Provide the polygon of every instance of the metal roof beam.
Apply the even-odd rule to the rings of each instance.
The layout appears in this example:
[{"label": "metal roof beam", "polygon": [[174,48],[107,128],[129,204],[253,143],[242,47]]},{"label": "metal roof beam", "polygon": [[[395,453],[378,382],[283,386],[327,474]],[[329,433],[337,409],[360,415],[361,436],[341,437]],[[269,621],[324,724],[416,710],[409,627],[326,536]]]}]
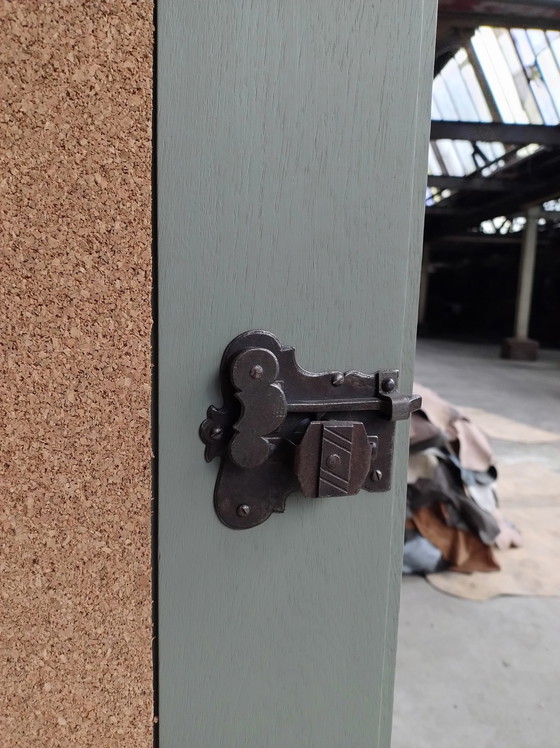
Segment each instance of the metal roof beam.
[{"label": "metal roof beam", "polygon": [[451,244],[468,245],[495,245],[518,246],[522,238],[523,230],[518,232],[506,234],[490,234],[476,233],[457,235],[449,235],[441,239],[437,239],[432,242],[432,245],[437,247],[440,241],[447,245]]},{"label": "metal roof beam", "polygon": [[475,191],[500,192],[505,192],[509,190],[515,189],[516,185],[515,181],[492,177],[468,176],[464,177],[460,177],[441,175],[442,176],[429,175],[427,181],[428,187],[432,187],[440,189]]},{"label": "metal roof beam", "polygon": [[454,26],[486,26],[504,28],[517,28],[551,30],[560,30],[560,15],[555,14],[547,16],[543,13],[537,16],[510,13],[484,13],[450,12],[443,11],[438,14],[438,24],[448,24]]},{"label": "metal roof beam", "polygon": [[432,120],[430,138],[432,140],[443,139],[490,142],[497,142],[520,145],[533,143],[550,146],[560,145],[560,126],[510,124],[498,122],[471,122]]},{"label": "metal roof beam", "polygon": [[476,227],[483,221],[499,216],[511,216],[530,206],[541,204],[547,200],[560,197],[560,173],[550,178],[543,177],[539,182],[525,182],[521,174],[518,183],[520,189],[519,193],[511,192],[505,193],[471,206],[438,204],[426,208],[425,241],[433,241],[463,229]]}]

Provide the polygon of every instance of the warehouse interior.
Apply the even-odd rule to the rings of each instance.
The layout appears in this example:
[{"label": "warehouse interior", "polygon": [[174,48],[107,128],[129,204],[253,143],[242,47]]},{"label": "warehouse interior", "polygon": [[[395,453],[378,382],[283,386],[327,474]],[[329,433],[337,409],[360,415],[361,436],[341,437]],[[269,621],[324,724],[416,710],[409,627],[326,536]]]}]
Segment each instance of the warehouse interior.
[{"label": "warehouse interior", "polygon": [[496,485],[499,507],[521,533],[520,547],[495,552],[498,571],[463,573],[451,570],[403,575],[393,726],[393,748],[468,748],[556,748],[560,717],[555,703],[559,679],[555,654],[560,646],[560,593],[558,540],[560,536],[560,78],[560,2],[554,0],[483,2],[475,0],[439,0],[418,333],[415,379],[461,410],[487,438],[498,473]]},{"label": "warehouse interior", "polygon": [[504,357],[537,358],[539,345],[552,349],[560,347],[560,255],[558,251],[560,219],[560,3],[548,0],[524,4],[515,0],[488,3],[463,0],[440,0],[434,75],[421,295],[419,317],[421,335],[501,344]]}]

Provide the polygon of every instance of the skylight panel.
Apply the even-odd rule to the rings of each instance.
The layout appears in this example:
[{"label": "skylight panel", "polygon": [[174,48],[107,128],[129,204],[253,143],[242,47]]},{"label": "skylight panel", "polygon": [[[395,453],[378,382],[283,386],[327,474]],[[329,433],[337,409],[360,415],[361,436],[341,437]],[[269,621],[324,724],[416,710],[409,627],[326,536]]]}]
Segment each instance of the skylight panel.
[{"label": "skylight panel", "polygon": [[535,56],[531,45],[524,29],[511,29],[511,35],[522,63],[526,67],[532,67],[535,63]]},{"label": "skylight panel", "polygon": [[442,175],[442,170],[439,164],[439,162],[435,154],[432,146],[430,144],[428,152],[428,173],[432,175],[438,176]]},{"label": "skylight panel", "polygon": [[[541,37],[538,37],[535,43],[531,40],[536,53],[536,61],[537,69],[532,81],[535,89],[542,89],[541,95],[543,102],[543,118],[546,124],[558,124],[560,112],[560,73],[556,59],[550,46],[547,36],[543,33]],[[541,51],[537,53],[535,45],[539,40],[543,42],[544,46]]]},{"label": "skylight panel", "polygon": [[446,74],[443,78],[449,93],[454,103],[459,119],[466,121],[479,121],[479,116],[469,90],[463,77],[461,69],[455,59],[451,59],[446,68]]},{"label": "skylight panel", "polygon": [[[560,32],[534,32],[518,29],[480,27],[472,37],[470,46],[461,48],[434,79],[432,99],[432,120],[489,122],[494,121],[515,124],[548,124],[555,125],[560,123]],[[500,142],[475,142],[444,139],[431,142],[428,159],[430,175],[464,176],[475,173],[488,178],[513,161],[527,157],[540,148],[534,144],[515,148]],[[443,193],[436,190],[431,193],[436,203],[443,198]]]},{"label": "skylight panel", "polygon": [[437,140],[439,150],[442,158],[443,159],[447,169],[447,173],[452,176],[465,176],[465,170],[455,150],[453,141],[448,139]]},{"label": "skylight panel", "polygon": [[462,174],[465,175],[469,174],[476,170],[477,166],[473,156],[473,147],[471,143],[467,141],[457,140],[454,141],[458,158],[460,161],[463,168]]},{"label": "skylight panel", "polygon": [[537,99],[533,91],[529,81],[531,73],[530,72],[533,68],[533,63],[529,66],[524,66],[521,59],[512,37],[508,31],[500,29],[495,31],[496,35],[512,76],[523,109],[531,123],[536,124],[542,124],[545,119],[537,103]]},{"label": "skylight panel", "polygon": [[468,88],[474,105],[476,110],[476,116],[474,119],[481,122],[490,122],[492,119],[490,110],[481,89],[472,65],[469,63],[463,65],[461,69],[463,77]]},{"label": "skylight panel", "polygon": [[536,29],[527,29],[527,35],[533,49],[535,56],[537,56],[548,46],[546,36],[544,31]]},{"label": "skylight panel", "polygon": [[459,119],[458,113],[453,100],[451,97],[442,75],[440,75],[434,80],[432,94],[433,99],[442,119],[445,120],[455,120]]},{"label": "skylight panel", "polygon": [[543,78],[546,84],[551,97],[555,105],[557,113],[560,114],[560,72],[552,51],[549,47],[539,55],[539,67]]},{"label": "skylight panel", "polygon": [[509,123],[528,124],[528,117],[522,106],[513,78],[496,37],[491,29],[487,27],[480,27],[475,33],[472,40],[474,50],[480,61],[485,76],[493,95],[503,121]]},{"label": "skylight panel", "polygon": [[538,77],[530,82],[531,87],[540,110],[542,114],[542,118],[545,125],[555,125],[559,123],[558,113],[557,112],[550,94],[543,80]]}]

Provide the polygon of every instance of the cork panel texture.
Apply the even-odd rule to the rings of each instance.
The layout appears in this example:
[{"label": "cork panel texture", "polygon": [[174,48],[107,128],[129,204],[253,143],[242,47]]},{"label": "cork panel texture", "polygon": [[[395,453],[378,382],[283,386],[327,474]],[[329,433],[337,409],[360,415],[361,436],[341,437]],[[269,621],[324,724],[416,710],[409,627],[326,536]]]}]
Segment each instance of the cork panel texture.
[{"label": "cork panel texture", "polygon": [[1,0],[3,109],[0,115],[2,254],[2,375],[3,435],[1,440],[2,490],[0,507],[1,667],[0,748],[89,747],[146,748],[152,744],[150,428],[151,107],[153,23],[151,2],[139,0]]}]

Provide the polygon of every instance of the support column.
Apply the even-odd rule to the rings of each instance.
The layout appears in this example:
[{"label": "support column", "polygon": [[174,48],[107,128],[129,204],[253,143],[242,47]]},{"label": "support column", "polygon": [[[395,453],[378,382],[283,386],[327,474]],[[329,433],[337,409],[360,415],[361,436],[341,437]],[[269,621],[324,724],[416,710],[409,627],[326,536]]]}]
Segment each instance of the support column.
[{"label": "support column", "polygon": [[537,360],[539,346],[537,341],[529,339],[529,327],[537,243],[537,234],[538,220],[540,211],[538,205],[528,209],[526,216],[526,224],[522,244],[517,297],[515,319],[515,336],[504,341],[502,347],[501,357],[520,360]]}]

